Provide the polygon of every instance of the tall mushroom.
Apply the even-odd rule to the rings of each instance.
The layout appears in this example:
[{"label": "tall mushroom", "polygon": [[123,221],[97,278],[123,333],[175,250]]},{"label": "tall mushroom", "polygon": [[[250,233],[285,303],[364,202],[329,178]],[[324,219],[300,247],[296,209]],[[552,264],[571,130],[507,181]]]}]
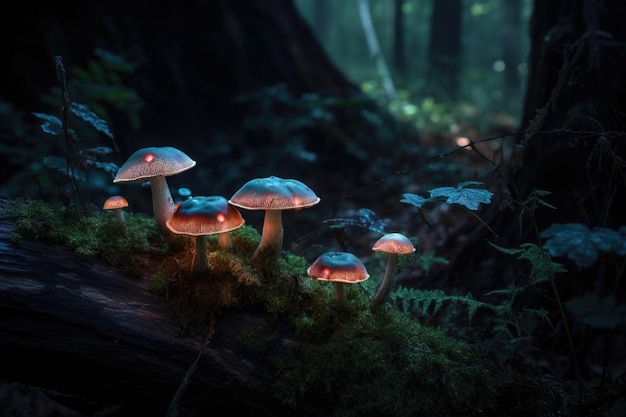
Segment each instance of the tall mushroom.
[{"label": "tall mushroom", "polygon": [[260,242],[251,258],[251,262],[259,264],[276,256],[282,248],[283,240],[282,210],[309,208],[319,203],[320,199],[310,188],[300,181],[293,179],[285,179],[274,176],[254,179],[244,184],[231,198],[229,202],[234,205],[247,210],[265,210],[264,219]]},{"label": "tall mushroom", "polygon": [[140,149],[133,153],[119,169],[113,181],[115,183],[131,183],[149,181],[151,186],[153,209],[157,229],[169,244],[180,244],[179,240],[169,232],[165,224],[174,211],[174,203],[167,182],[166,177],[181,173],[195,166],[196,162],[183,152],[173,147],[166,146],[164,147],[148,147]]},{"label": "tall mushroom", "polygon": [[319,256],[310,266],[307,271],[308,275],[321,281],[326,281],[333,282],[335,287],[335,293],[336,305],[341,308],[345,308],[347,303],[345,289],[345,284],[355,284],[367,280],[369,275],[365,266],[355,255],[347,252],[326,252]]},{"label": "tall mushroom", "polygon": [[208,259],[206,243],[206,236],[215,234],[219,234],[219,245],[223,248],[229,248],[231,244],[229,232],[242,226],[245,222],[239,211],[222,196],[195,196],[177,204],[174,212],[165,225],[172,233],[193,236],[195,240],[196,252],[194,257],[192,271],[196,274],[205,273],[208,269]]},{"label": "tall mushroom", "polygon": [[395,272],[398,256],[412,253],[416,250],[412,242],[404,235],[400,233],[391,233],[383,235],[373,246],[371,250],[387,254],[387,260],[385,272],[383,279],[375,295],[370,304],[370,310],[374,310],[382,305],[388,297],[392,288],[395,276]]}]

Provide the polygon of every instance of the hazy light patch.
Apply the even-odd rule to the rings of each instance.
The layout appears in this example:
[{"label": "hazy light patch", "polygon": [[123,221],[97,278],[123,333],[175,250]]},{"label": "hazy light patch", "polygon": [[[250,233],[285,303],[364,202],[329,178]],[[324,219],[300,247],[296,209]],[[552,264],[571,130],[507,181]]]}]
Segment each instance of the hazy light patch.
[{"label": "hazy light patch", "polygon": [[506,63],[502,60],[497,60],[493,63],[492,67],[495,72],[501,72],[505,70],[506,68]]},{"label": "hazy light patch", "polygon": [[520,63],[517,68],[519,74],[524,75],[526,75],[528,72],[528,63],[526,62],[522,62],[524,63]]}]

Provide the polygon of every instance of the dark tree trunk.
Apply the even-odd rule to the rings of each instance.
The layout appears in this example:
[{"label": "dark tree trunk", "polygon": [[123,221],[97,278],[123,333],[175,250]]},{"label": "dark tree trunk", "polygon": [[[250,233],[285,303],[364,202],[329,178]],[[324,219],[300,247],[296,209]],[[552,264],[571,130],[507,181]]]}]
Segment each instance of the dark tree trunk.
[{"label": "dark tree trunk", "polygon": [[406,75],[406,69],[405,34],[405,30],[403,10],[404,0],[394,0],[393,25],[394,30],[393,39],[393,65],[394,71],[402,80]]},{"label": "dark tree trunk", "polygon": [[430,25],[430,36],[428,56],[428,77],[436,85],[442,85],[442,91],[438,94],[444,99],[454,99],[458,93],[459,83],[461,48],[462,0],[433,0],[432,5],[432,15]]}]

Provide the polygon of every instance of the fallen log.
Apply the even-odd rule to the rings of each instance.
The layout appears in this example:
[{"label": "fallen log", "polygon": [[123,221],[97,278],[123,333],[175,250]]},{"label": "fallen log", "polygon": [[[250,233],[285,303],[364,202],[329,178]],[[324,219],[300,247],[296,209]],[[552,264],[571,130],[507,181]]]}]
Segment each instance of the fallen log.
[{"label": "fallen log", "polygon": [[[262,384],[262,379],[270,370],[270,360],[292,336],[289,326],[271,320],[261,312],[239,312],[217,317],[209,343],[205,345],[206,334],[187,335],[178,320],[168,309],[166,300],[150,292],[148,279],[124,276],[102,263],[79,258],[63,248],[39,242],[13,242],[10,235],[15,221],[7,215],[0,215],[0,379],[42,388],[64,405],[85,415],[105,415],[124,416],[170,416],[172,411],[171,404],[178,388],[185,388],[175,408],[182,416],[236,414],[262,416],[291,415],[314,415],[311,411],[293,410],[274,398]],[[239,335],[251,333],[272,343],[262,351],[245,343]],[[186,386],[181,384],[200,352],[199,360]]]}]

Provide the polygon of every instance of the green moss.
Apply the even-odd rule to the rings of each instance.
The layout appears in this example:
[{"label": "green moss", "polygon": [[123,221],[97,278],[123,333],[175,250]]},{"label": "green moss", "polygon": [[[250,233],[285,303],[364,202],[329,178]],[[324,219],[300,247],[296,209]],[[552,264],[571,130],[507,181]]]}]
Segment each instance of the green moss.
[{"label": "green moss", "polygon": [[[275,361],[276,374],[267,379],[275,396],[291,406],[316,404],[332,416],[392,416],[396,417],[421,415],[438,416],[465,416],[480,415],[494,406],[495,397],[493,383],[486,369],[477,362],[467,345],[449,338],[439,330],[423,326],[396,312],[383,311],[372,314],[367,309],[344,318],[335,318],[332,330],[324,340],[310,340]],[[321,327],[330,323],[315,324]]]},{"label": "green moss", "polygon": [[15,227],[12,233],[12,240],[39,240],[65,246],[78,255],[102,260],[125,274],[140,275],[146,264],[146,257],[150,249],[149,240],[156,235],[153,219],[140,214],[125,213],[126,222],[128,229],[127,233],[122,233],[112,213],[99,212],[88,213],[76,206],[66,206],[34,200],[23,199],[16,202],[11,209],[11,214],[16,217]]},{"label": "green moss", "polygon": [[165,251],[155,231],[153,218],[127,213],[128,234],[120,234],[113,216],[106,213],[85,213],[77,208],[23,200],[12,209],[17,219],[13,239],[37,239],[65,245],[80,256],[99,258],[122,270],[151,276],[151,289],[168,299],[172,308],[188,331],[205,331],[210,319],[218,315],[246,309],[265,310],[271,318],[285,323],[294,330],[295,339],[289,347],[283,346],[280,355],[274,349],[277,336],[270,321],[265,328],[248,330],[238,336],[250,347],[269,356],[274,355],[273,367],[266,381],[247,381],[260,389],[266,388],[273,396],[292,406],[313,405],[329,416],[473,416],[489,411],[494,405],[494,385],[489,374],[466,344],[448,337],[443,331],[423,326],[394,310],[382,309],[371,312],[368,307],[374,288],[369,281],[347,288],[347,308],[336,307],[333,283],[316,281],[307,275],[308,261],[289,252],[261,266],[248,263],[261,237],[253,227],[245,225],[231,233],[232,249],[226,250],[219,247],[216,236],[208,237],[209,269],[205,276],[193,275],[192,268],[195,246],[191,238],[184,249],[175,253]]}]

